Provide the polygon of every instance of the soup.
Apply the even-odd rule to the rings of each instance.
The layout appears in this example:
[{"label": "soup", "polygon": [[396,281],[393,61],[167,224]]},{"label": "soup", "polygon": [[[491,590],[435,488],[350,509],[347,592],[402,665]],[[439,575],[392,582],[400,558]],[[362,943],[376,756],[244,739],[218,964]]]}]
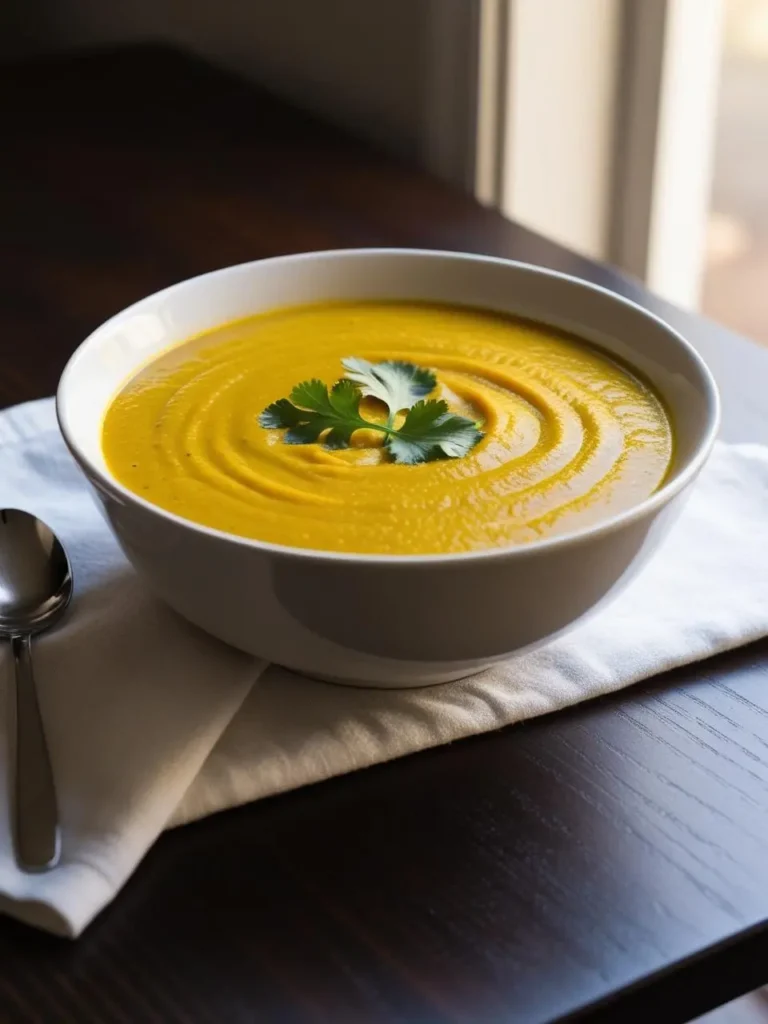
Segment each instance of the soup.
[{"label": "soup", "polygon": [[[673,454],[673,432],[663,404],[646,381],[595,347],[545,327],[474,308],[402,302],[338,302],[276,310],[222,326],[162,354],[129,381],[107,410],[101,443],[109,470],[125,487],[162,508],[197,523],[240,536],[288,546],[342,552],[404,555],[457,553],[521,544],[584,527],[634,506],[652,494],[665,480]],[[352,355],[375,363],[397,360],[435,371],[436,386],[425,400],[444,400],[451,412],[477,424],[481,437],[464,455],[411,465],[395,462],[381,430],[358,429],[343,449],[328,449],[321,434],[314,443],[288,444],[285,430],[265,428],[259,414],[303,380],[316,379],[330,385],[345,374],[342,360]],[[359,409],[373,425],[388,422],[386,406],[366,396]],[[404,421],[404,409],[392,422],[393,431]]]}]

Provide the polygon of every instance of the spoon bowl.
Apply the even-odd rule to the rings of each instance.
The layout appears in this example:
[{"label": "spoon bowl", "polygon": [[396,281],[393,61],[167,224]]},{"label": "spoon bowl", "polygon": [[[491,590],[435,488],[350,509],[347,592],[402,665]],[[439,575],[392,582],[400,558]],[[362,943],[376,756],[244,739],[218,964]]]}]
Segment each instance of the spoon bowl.
[{"label": "spoon bowl", "polygon": [[2,509],[0,513],[0,636],[8,639],[21,633],[34,635],[50,627],[66,610],[73,592],[71,568],[64,548],[47,525],[27,512],[15,509]]},{"label": "spoon bowl", "polygon": [[31,638],[54,624],[64,614],[73,594],[73,577],[65,549],[48,526],[27,512],[4,508],[0,513],[0,638],[10,641],[15,667],[15,724],[16,728],[14,806],[14,835],[17,859],[21,868],[30,871],[43,871],[55,866],[59,858],[60,844],[56,795],[44,728],[38,703],[31,661]]}]

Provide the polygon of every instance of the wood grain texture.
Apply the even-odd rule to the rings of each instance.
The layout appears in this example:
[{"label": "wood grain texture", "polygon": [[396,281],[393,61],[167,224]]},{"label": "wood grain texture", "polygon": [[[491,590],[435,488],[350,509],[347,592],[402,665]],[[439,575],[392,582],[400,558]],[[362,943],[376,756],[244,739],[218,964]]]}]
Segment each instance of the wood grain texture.
[{"label": "wood grain texture", "polygon": [[[324,1022],[447,1022],[685,1021],[768,980],[768,643],[761,643],[601,701],[252,805],[167,834],[153,849],[119,898],[75,945],[0,920],[0,1023],[9,1024]],[[760,377],[768,368],[749,344],[706,322],[668,309],[626,279],[548,243],[418,172],[398,164],[262,94],[170,51],[153,48],[32,64],[0,71],[4,137],[0,176],[0,405],[49,394],[69,353],[98,322],[147,292],[217,266],[284,252],[361,245],[411,245],[485,252],[546,264],[621,291],[669,315],[724,372],[728,435],[734,438],[768,437]]]}]

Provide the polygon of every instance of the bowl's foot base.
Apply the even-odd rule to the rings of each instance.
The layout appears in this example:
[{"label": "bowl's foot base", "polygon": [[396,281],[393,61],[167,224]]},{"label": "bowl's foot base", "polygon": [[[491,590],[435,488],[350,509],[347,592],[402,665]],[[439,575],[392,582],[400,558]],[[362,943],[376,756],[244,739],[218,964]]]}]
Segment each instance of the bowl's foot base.
[{"label": "bowl's foot base", "polygon": [[479,665],[457,670],[431,673],[427,671],[417,674],[409,674],[398,675],[386,680],[340,677],[316,672],[297,669],[290,666],[282,666],[293,672],[297,672],[310,679],[331,684],[356,688],[371,689],[390,689],[397,690],[432,687],[472,676],[489,667],[487,662]]}]

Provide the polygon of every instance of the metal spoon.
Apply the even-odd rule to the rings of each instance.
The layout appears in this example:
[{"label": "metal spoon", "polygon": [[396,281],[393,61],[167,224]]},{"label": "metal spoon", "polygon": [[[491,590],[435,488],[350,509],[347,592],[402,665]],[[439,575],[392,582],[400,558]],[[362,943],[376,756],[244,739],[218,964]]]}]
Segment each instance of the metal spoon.
[{"label": "metal spoon", "polygon": [[37,699],[31,659],[31,638],[53,625],[66,609],[73,592],[71,567],[61,543],[45,524],[28,513],[13,509],[0,510],[0,637],[10,641],[15,664],[16,754],[14,821],[16,854],[19,865],[27,871],[43,871],[56,865],[59,857],[60,843],[56,796],[48,751]]}]

